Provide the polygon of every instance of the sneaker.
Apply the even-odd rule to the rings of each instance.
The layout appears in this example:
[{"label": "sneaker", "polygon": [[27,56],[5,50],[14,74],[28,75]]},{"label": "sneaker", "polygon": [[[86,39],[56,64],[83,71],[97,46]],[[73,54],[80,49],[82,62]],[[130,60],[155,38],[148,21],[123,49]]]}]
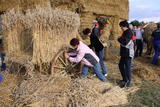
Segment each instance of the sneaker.
[{"label": "sneaker", "polygon": [[106,78],[105,80],[101,80],[104,82],[108,82],[108,80]]},{"label": "sneaker", "polygon": [[92,75],[95,77],[96,75],[97,74]]},{"label": "sneaker", "polygon": [[109,75],[107,73],[103,75],[106,77]]},{"label": "sneaker", "polygon": [[131,87],[130,82],[129,81],[125,83],[124,88],[128,88]]}]

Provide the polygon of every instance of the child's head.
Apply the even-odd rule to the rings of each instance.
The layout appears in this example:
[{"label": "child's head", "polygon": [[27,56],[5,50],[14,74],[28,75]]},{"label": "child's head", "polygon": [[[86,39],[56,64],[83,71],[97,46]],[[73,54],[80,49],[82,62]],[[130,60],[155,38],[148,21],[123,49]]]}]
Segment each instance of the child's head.
[{"label": "child's head", "polygon": [[91,31],[91,29],[87,28],[83,30],[83,34],[86,35],[90,35]]},{"label": "child's head", "polygon": [[79,39],[75,38],[73,38],[72,40],[71,38],[70,44],[73,48],[77,48],[79,44]]},{"label": "child's head", "polygon": [[119,25],[123,31],[127,30],[129,27],[129,23],[125,20],[126,21],[121,21],[119,24]]},{"label": "child's head", "polygon": [[157,28],[160,29],[160,23],[157,23]]}]

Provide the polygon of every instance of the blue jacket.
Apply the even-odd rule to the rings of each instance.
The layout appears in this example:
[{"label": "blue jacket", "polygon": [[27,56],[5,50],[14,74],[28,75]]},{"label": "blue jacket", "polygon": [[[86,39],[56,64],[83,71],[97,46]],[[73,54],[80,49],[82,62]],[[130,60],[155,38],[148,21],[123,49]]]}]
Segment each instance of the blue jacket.
[{"label": "blue jacket", "polygon": [[158,29],[154,31],[151,36],[153,37],[154,41],[158,41],[156,40],[160,41],[160,29]]}]

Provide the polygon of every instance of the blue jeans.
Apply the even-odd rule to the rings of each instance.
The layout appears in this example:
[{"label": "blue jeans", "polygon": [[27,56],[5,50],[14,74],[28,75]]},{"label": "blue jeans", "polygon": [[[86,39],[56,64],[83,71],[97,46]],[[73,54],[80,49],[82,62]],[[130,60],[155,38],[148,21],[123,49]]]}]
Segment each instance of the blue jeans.
[{"label": "blue jeans", "polygon": [[154,41],[154,48],[155,52],[152,62],[152,64],[157,64],[158,60],[158,58],[160,55],[160,41]]},{"label": "blue jeans", "polygon": [[131,63],[132,59],[130,58],[121,57],[119,64],[119,68],[123,79],[123,81],[128,82],[132,81],[131,80]]},{"label": "blue jeans", "polygon": [[4,81],[3,80],[3,76],[4,75],[0,74],[0,82]]},{"label": "blue jeans", "polygon": [[[96,75],[100,80],[105,81],[106,81],[106,78],[105,77],[100,70],[100,64],[98,62],[96,65],[92,67]],[[82,77],[85,78],[87,76],[88,72],[88,71],[90,67],[86,65],[84,65],[82,69]]]},{"label": "blue jeans", "polygon": [[96,52],[96,54],[99,58],[100,59],[100,63],[102,71],[103,74],[107,74],[107,69],[105,64],[104,63],[104,49],[100,50],[102,51]]}]

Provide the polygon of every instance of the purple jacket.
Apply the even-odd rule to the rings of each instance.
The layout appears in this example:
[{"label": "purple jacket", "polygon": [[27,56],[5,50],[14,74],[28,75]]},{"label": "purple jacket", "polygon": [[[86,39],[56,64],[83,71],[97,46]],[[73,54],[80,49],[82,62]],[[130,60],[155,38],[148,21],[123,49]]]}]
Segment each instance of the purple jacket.
[{"label": "purple jacket", "polygon": [[[95,53],[86,45],[82,42],[80,40],[80,42],[77,49],[75,53],[76,55],[76,57],[70,57],[68,58],[70,62],[80,63],[78,62],[82,61],[85,65],[92,67],[98,63],[99,61],[99,59]],[[74,53],[69,53],[69,56],[72,54]]]}]

